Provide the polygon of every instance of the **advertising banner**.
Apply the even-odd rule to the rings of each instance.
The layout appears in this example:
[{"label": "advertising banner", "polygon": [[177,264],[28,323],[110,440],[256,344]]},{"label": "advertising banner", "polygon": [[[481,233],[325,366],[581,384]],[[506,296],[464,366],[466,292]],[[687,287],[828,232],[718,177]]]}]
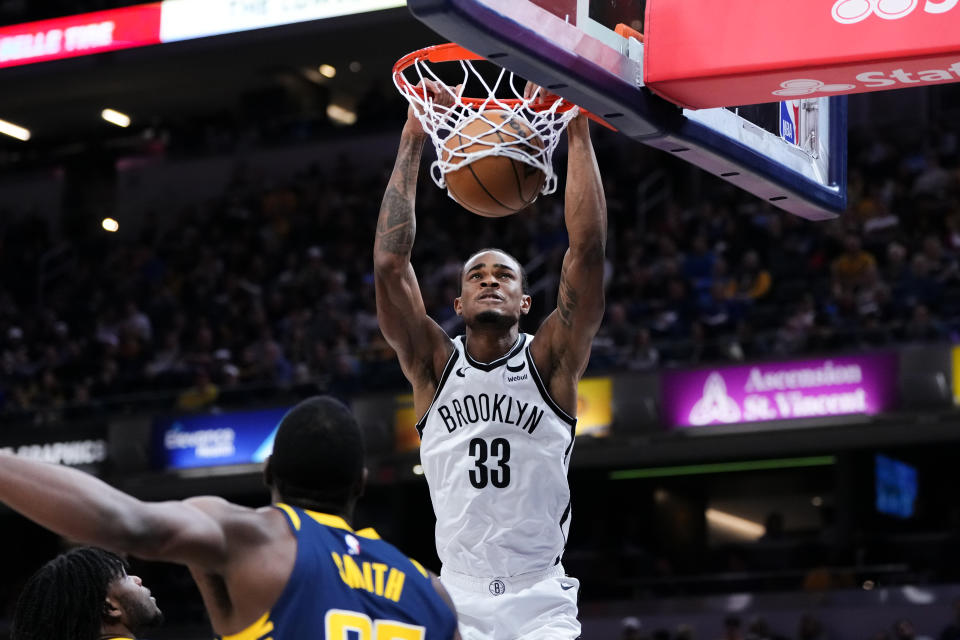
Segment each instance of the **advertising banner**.
[{"label": "advertising banner", "polygon": [[0,28],[0,68],[81,56],[116,50],[139,47],[160,43],[161,2],[154,3],[4,27]]},{"label": "advertising banner", "polygon": [[649,88],[679,105],[694,108],[759,104],[804,97],[817,97],[960,81],[960,0],[810,0],[803,2],[759,2],[744,0],[648,0],[646,9],[644,79]]},{"label": "advertising banner", "polygon": [[873,415],[895,408],[898,401],[898,361],[896,353],[868,355],[788,362],[778,362],[687,371],[667,371],[662,376],[662,413],[667,426],[686,427],[753,422],[818,418],[859,414]]},{"label": "advertising banner", "polygon": [[157,2],[4,27],[0,27],[0,68],[77,57],[118,50],[277,26],[405,6],[405,0],[259,0],[255,2],[241,2],[237,0],[165,0]]},{"label": "advertising banner", "polygon": [[95,428],[83,428],[59,431],[33,430],[29,432],[8,432],[0,441],[0,451],[20,457],[55,464],[97,469],[108,459],[108,445],[105,429]]},{"label": "advertising banner", "polygon": [[277,425],[290,407],[283,407],[254,411],[235,412],[212,415],[186,415],[159,419],[154,423],[153,456],[155,467],[165,469],[177,469],[258,463],[263,462],[272,451]]},{"label": "advertising banner", "polygon": [[237,32],[404,6],[405,0],[260,0],[256,2],[242,2],[235,0],[164,0],[160,35],[162,42],[169,42]]}]

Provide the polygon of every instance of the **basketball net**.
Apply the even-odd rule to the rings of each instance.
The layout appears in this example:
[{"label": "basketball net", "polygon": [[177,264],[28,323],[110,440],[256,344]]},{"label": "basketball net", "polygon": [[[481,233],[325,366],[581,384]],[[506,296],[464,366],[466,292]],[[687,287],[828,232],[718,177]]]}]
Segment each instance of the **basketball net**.
[{"label": "basketball net", "polygon": [[[525,163],[542,171],[546,177],[540,194],[549,195],[556,190],[558,180],[552,164],[552,155],[566,126],[579,113],[576,106],[558,97],[542,98],[539,91],[529,98],[524,97],[525,81],[502,67],[494,82],[488,82],[471,63],[482,58],[454,44],[429,47],[406,56],[395,65],[393,76],[395,86],[413,107],[416,116],[435,146],[437,160],[431,164],[431,177],[439,188],[446,188],[445,174],[489,156],[502,156]],[[439,62],[458,62],[462,70],[462,81],[457,85],[464,88],[471,79],[479,83],[488,95],[484,98],[469,98],[440,80],[429,64]],[[437,103],[422,87],[425,79],[439,83],[452,101],[450,106]],[[464,130],[464,126],[478,118],[483,119],[489,126],[477,137]],[[504,118],[487,118],[484,111],[507,112]],[[513,97],[504,98],[497,95],[509,94]],[[490,135],[502,132],[506,135]],[[458,135],[456,143],[451,140]]]}]

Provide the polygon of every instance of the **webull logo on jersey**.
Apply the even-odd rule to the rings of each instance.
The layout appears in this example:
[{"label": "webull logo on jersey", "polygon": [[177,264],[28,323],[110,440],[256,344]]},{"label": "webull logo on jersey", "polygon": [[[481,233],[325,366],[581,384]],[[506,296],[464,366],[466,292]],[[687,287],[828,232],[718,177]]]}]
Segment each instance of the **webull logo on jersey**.
[{"label": "webull logo on jersey", "polygon": [[236,435],[232,428],[208,429],[193,431],[183,431],[181,423],[174,423],[170,429],[164,433],[164,446],[169,451],[185,449],[194,449],[195,458],[220,458],[232,456],[236,453],[235,443]]},{"label": "webull logo on jersey", "polygon": [[491,394],[481,393],[476,395],[469,394],[451,400],[439,406],[436,410],[450,434],[460,428],[479,423],[493,423],[510,424],[518,427],[529,434],[533,434],[544,415],[546,409],[531,402],[523,402],[510,395],[497,393]]},{"label": "webull logo on jersey", "polygon": [[504,374],[504,380],[509,383],[514,383],[526,380],[528,379],[528,373],[523,372],[527,363],[521,361],[520,365],[511,365],[507,363]]},{"label": "webull logo on jersey", "polygon": [[[912,14],[920,4],[920,0],[837,0],[833,5],[831,12],[833,19],[840,24],[853,24],[858,23],[873,15],[886,20],[897,20]],[[923,11],[932,14],[938,14],[947,12],[955,8],[960,0],[924,0],[923,5]]]}]

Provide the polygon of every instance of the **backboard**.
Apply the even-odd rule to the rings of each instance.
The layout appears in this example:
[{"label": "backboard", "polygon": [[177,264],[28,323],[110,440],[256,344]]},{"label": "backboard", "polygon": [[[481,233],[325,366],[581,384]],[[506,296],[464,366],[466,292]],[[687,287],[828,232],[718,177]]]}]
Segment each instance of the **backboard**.
[{"label": "backboard", "polygon": [[598,115],[626,136],[677,156],[789,212],[813,220],[834,218],[846,208],[846,97],[840,96],[803,99],[812,92],[805,86],[785,87],[785,102],[734,109],[684,109],[653,94],[644,85],[644,43],[618,34],[615,27],[621,23],[642,32],[645,0],[407,0],[412,13],[438,33],[493,62],[543,86]]}]

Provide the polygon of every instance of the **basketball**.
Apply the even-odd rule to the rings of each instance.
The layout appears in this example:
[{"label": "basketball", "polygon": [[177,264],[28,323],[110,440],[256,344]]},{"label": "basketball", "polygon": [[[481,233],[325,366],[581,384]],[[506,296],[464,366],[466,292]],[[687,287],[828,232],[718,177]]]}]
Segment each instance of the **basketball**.
[{"label": "basketball", "polygon": [[[543,150],[543,141],[521,117],[508,111],[486,111],[469,120],[444,143],[444,160],[454,162],[454,167],[445,176],[448,192],[460,205],[475,214],[487,217],[501,217],[513,214],[530,205],[538,197],[546,178],[544,172],[528,163],[501,155],[490,155],[468,163],[469,154],[482,152],[501,145],[518,146],[524,151],[533,155]],[[456,162],[462,156],[462,162]]]}]

